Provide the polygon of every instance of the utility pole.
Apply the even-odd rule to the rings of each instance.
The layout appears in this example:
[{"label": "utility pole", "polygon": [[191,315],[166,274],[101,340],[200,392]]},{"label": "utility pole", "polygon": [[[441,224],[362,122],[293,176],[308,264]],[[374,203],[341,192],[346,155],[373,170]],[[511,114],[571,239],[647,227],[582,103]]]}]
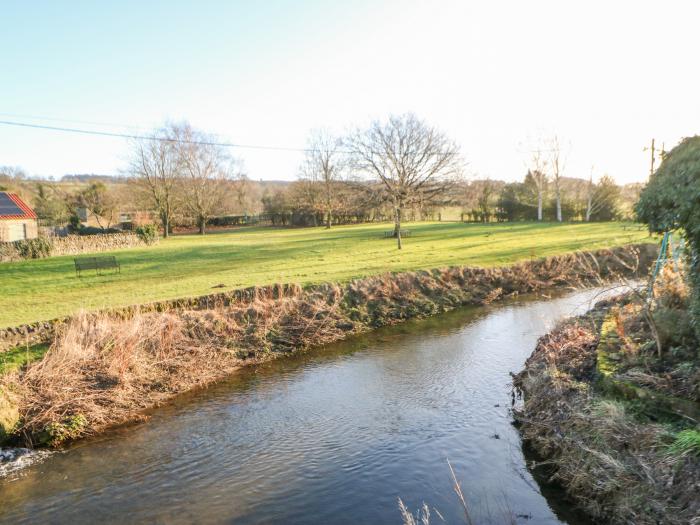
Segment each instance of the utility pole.
[{"label": "utility pole", "polygon": [[[651,143],[651,148],[645,147],[644,146],[643,151],[650,150],[650,172],[649,176],[651,177],[654,173],[655,165],[655,159],[656,153],[655,144],[655,140],[656,139],[652,138]],[[665,153],[663,142],[662,144],[662,149],[661,154],[662,160]]]}]

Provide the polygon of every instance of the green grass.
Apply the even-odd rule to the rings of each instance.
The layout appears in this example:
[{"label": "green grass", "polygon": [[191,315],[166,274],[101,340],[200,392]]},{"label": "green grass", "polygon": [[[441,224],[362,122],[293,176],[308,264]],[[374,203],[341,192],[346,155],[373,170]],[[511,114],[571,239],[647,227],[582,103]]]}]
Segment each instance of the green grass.
[{"label": "green grass", "polygon": [[693,456],[700,457],[700,430],[694,429],[687,429],[678,433],[674,441],[669,448],[669,452],[678,456]]},{"label": "green grass", "polygon": [[0,353],[0,375],[7,372],[20,368],[26,364],[41,359],[50,346],[44,343],[27,346],[18,347],[8,351]]},{"label": "green grass", "polygon": [[252,228],[200,236],[177,236],[152,247],[114,251],[122,267],[121,274],[84,272],[82,278],[76,278],[72,257],[67,256],[0,265],[0,327],[63,316],[80,310],[142,303],[159,300],[211,293],[217,284],[224,284],[226,289],[264,284],[295,282],[306,284],[327,281],[343,281],[376,273],[458,265],[492,266],[509,264],[519,260],[585,249],[595,249],[648,240],[646,232],[634,225],[618,223],[566,224],[473,224],[432,222],[407,224],[413,236],[405,240],[403,251],[396,250],[395,239],[383,239],[382,232],[392,227],[384,224],[305,229]]}]

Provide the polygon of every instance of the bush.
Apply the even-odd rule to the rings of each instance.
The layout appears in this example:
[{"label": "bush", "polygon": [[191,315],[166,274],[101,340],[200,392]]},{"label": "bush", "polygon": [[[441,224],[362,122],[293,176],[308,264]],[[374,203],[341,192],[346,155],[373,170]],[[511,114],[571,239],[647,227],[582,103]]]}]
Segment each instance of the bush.
[{"label": "bush", "polygon": [[648,184],[642,191],[635,210],[640,221],[648,223],[650,230],[658,233],[681,229],[688,243],[689,278],[694,292],[690,310],[697,333],[700,337],[700,135],[685,139],[665,156],[658,170],[651,176]]},{"label": "bush", "polygon": [[39,237],[40,238],[22,240],[15,242],[15,247],[17,252],[22,259],[36,259],[50,256],[52,247],[52,243],[49,238]]},{"label": "bush", "polygon": [[81,218],[76,215],[71,215],[69,218],[69,226],[71,230],[71,231],[75,231],[79,230],[82,225],[81,224]]},{"label": "bush", "polygon": [[122,230],[114,228],[103,228],[88,226],[82,226],[74,232],[81,236],[94,235],[100,235],[107,234],[122,233]]},{"label": "bush", "polygon": [[147,225],[138,226],[135,230],[136,235],[145,243],[149,245],[153,244],[158,241],[158,230],[155,224],[145,224]]},{"label": "bush", "polygon": [[19,255],[13,243],[6,242],[2,242],[0,245],[0,262],[10,262],[15,261],[19,259]]},{"label": "bush", "polygon": [[0,261],[4,262],[28,259],[36,259],[50,256],[52,251],[53,245],[50,238],[39,237],[39,238],[22,240],[12,242],[0,243]]}]

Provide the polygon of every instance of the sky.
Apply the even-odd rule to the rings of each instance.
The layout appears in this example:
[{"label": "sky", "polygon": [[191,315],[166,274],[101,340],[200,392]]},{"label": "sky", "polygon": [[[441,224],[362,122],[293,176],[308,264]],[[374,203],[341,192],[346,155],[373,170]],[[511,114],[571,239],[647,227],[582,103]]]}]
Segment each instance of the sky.
[{"label": "sky", "polygon": [[[700,77],[697,23],[700,18],[700,1],[456,1],[380,0],[236,2],[232,1],[66,2],[0,0],[0,120],[132,134],[144,133],[169,120],[187,120],[194,126],[235,144],[304,148],[310,129],[325,128],[340,133],[392,114],[413,112],[457,141],[471,177],[522,180],[532,150],[555,134],[566,147],[565,175],[588,178],[609,174],[622,183],[645,181],[649,171],[649,145],[653,137],[667,148],[700,131]],[[18,165],[37,177],[80,173],[119,174],[125,169],[130,148],[126,140],[0,125],[0,165]],[[303,157],[302,152],[232,148],[252,179],[294,180]]]}]

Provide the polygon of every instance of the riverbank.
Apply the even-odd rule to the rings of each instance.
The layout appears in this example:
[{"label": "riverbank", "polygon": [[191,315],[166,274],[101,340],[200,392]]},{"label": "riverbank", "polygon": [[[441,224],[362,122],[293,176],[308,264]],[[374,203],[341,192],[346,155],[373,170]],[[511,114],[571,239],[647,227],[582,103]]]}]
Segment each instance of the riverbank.
[{"label": "riverbank", "polygon": [[282,285],[253,289],[226,300],[196,303],[196,308],[180,308],[165,311],[130,309],[77,316],[61,324],[50,347],[42,359],[1,377],[0,382],[14,424],[5,423],[10,440],[16,444],[54,446],[142,418],[144,412],[182,393],[216,381],[244,365],[268,360],[294,351],[343,339],[348,335],[413,318],[430,316],[459,306],[484,304],[506,297],[560,287],[579,287],[645,273],[657,250],[650,244],[552,257],[502,268],[453,267],[428,271],[388,274],[352,281],[346,285],[328,284],[306,288]]},{"label": "riverbank", "polygon": [[443,523],[433,510],[437,508],[446,523],[464,523],[464,511],[454,491],[446,454],[462,486],[474,523],[502,523],[508,509],[521,516],[517,523],[591,523],[572,511],[562,492],[529,475],[518,432],[510,417],[511,372],[520,370],[540,337],[569,315],[584,313],[608,286],[522,295],[486,306],[460,307],[443,314],[378,328],[334,343],[243,368],[207,388],[184,394],[148,413],[148,422],[120,428],[57,450],[37,449],[22,457],[34,463],[3,478],[0,459],[0,523],[84,523],[98,514],[103,522],[118,523],[125,521],[155,523],[235,523],[239,525],[267,523],[400,523],[397,496],[413,511],[425,501],[431,506],[432,522]]},{"label": "riverbank", "polygon": [[522,409],[515,412],[523,437],[542,459],[553,479],[563,485],[573,500],[595,519],[613,523],[655,524],[660,523],[677,524],[700,523],[700,373],[699,343],[696,339],[687,313],[688,293],[684,278],[679,272],[666,269],[655,286],[653,301],[647,302],[643,296],[633,292],[600,303],[586,315],[565,322],[538,342],[536,349],[514,381],[524,398]]},{"label": "riverbank", "polygon": [[0,309],[0,352],[2,348],[2,329],[39,323],[76,314],[82,310],[96,311],[154,302],[167,302],[275,283],[296,283],[307,286],[331,282],[345,284],[352,280],[389,272],[405,272],[452,266],[498,267],[528,260],[578,251],[590,251],[639,243],[657,243],[644,225],[620,222],[560,223],[553,222],[468,224],[455,222],[415,222],[407,225],[412,235],[405,240],[405,250],[397,251],[393,241],[384,237],[384,232],[393,228],[392,224],[369,224],[323,228],[288,228],[252,227],[224,233],[176,236],[162,240],[156,245],[102,252],[117,259],[122,271],[84,272],[77,278],[72,256],[62,256],[4,264],[0,270],[0,297],[4,300]]}]

